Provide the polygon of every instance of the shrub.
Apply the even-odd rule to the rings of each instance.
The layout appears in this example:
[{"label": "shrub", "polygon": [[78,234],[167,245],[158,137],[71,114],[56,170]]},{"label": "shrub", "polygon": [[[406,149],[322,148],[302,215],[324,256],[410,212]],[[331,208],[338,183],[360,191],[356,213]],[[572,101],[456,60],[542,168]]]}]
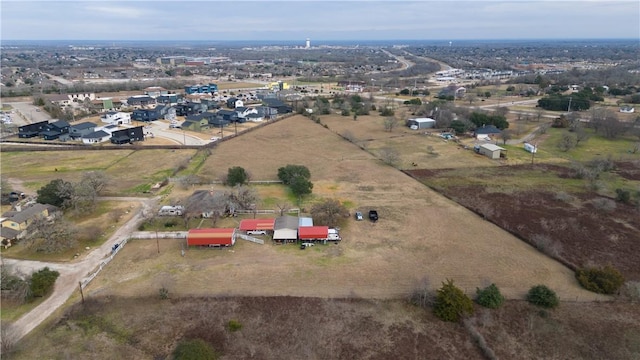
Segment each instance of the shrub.
[{"label": "shrub", "polygon": [[487,287],[483,289],[477,288],[476,294],[477,292],[476,302],[480,305],[488,308],[495,309],[500,308],[504,302],[505,298],[501,293],[499,289],[495,284],[492,284]]},{"label": "shrub", "polygon": [[167,288],[163,287],[159,289],[159,293],[160,299],[165,300],[169,298],[169,290]]},{"label": "shrub", "polygon": [[242,325],[239,321],[235,320],[229,320],[229,321],[227,325],[229,331],[234,332],[238,331],[242,329]]},{"label": "shrub", "polygon": [[609,213],[615,210],[616,208],[616,204],[613,200],[605,198],[599,198],[592,200],[592,204],[595,209],[598,210],[602,212]]},{"label": "shrub", "polygon": [[559,300],[555,292],[544,285],[538,285],[531,288],[528,293],[526,298],[529,303],[545,308],[553,308],[559,305]]},{"label": "shrub", "polygon": [[588,268],[578,269],[576,272],[576,277],[579,283],[586,289],[593,292],[603,294],[615,294],[625,282],[623,275],[618,270],[611,266],[607,265],[602,268]]},{"label": "shrub", "polygon": [[50,292],[54,285],[56,280],[59,276],[59,272],[50,270],[48,267],[46,267],[32,274],[30,287],[32,296],[35,297],[42,297],[46,295]]},{"label": "shrub", "polygon": [[628,204],[631,202],[631,195],[630,191],[619,188],[615,190],[616,194],[616,200],[623,203]]},{"label": "shrub", "polygon": [[219,358],[219,357],[211,346],[211,345],[201,339],[193,339],[180,342],[174,351],[173,355],[173,359],[178,360],[215,360]]},{"label": "shrub", "polygon": [[461,290],[454,285],[453,281],[448,279],[439,290],[438,289],[434,306],[434,314],[441,319],[445,321],[449,321],[453,322],[458,321],[465,315],[471,315],[473,312],[473,301]]}]

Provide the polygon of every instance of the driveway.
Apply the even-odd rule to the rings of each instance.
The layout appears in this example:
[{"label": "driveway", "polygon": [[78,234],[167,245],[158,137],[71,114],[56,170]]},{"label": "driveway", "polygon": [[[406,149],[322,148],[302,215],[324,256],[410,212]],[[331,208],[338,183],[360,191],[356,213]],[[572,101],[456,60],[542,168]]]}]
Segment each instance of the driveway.
[{"label": "driveway", "polygon": [[45,262],[2,258],[2,263],[18,271],[28,274],[45,267],[58,271],[60,275],[56,282],[52,294],[40,304],[8,327],[5,336],[11,341],[16,342],[26,335],[48,318],[51,314],[65,303],[73,293],[79,289],[79,283],[99,266],[103,259],[110,255],[113,245],[126,239],[132,232],[136,231],[138,226],[147,215],[155,208],[158,198],[100,198],[106,200],[139,201],[142,205],[129,221],[125,223],[106,241],[99,247],[93,250],[80,260],[68,263]]}]

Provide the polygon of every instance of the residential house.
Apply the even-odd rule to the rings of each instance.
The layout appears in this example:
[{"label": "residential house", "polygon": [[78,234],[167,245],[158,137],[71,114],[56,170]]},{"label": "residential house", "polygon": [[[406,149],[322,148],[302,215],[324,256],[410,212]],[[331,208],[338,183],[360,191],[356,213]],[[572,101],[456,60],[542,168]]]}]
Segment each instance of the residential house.
[{"label": "residential house", "polygon": [[156,86],[151,86],[153,87],[148,87],[143,90],[144,94],[154,98],[158,98],[160,96],[168,94],[168,90],[162,87]]},{"label": "residential house", "polygon": [[479,140],[490,140],[491,136],[493,135],[500,134],[502,131],[494,126],[495,125],[484,125],[481,127],[477,128],[474,132],[474,137]]},{"label": "residential house", "polygon": [[96,98],[95,93],[76,93],[74,94],[55,94],[47,96],[47,99],[53,103],[62,106],[69,106],[75,103],[81,103],[87,101],[94,101]]},{"label": "residential house", "polygon": [[101,122],[116,125],[131,124],[131,114],[123,112],[110,111],[100,116]]},{"label": "residential house", "polygon": [[176,105],[182,101],[182,96],[179,94],[164,94],[157,97],[156,98],[156,102],[160,104],[163,104]]},{"label": "residential house", "polygon": [[208,113],[202,113],[204,114],[191,115],[187,116],[185,120],[181,125],[181,129],[186,129],[194,131],[201,131],[210,127],[209,122],[209,118],[204,115]]},{"label": "residential house", "polygon": [[188,94],[196,94],[209,93],[213,93],[218,92],[218,88],[217,84],[211,83],[207,85],[197,85],[185,86],[185,93]]},{"label": "residential house", "polygon": [[231,122],[235,122],[239,119],[238,115],[235,111],[231,110],[219,110],[215,113],[217,118]]},{"label": "residential house", "polygon": [[273,120],[277,118],[278,111],[276,108],[272,108],[267,106],[258,106],[260,107],[256,107],[256,109],[258,113],[258,115],[260,115],[266,120]]},{"label": "residential house", "polygon": [[35,137],[39,135],[41,131],[43,131],[48,124],[48,121],[42,121],[18,127],[18,132],[19,138],[30,138]]},{"label": "residential house", "polygon": [[87,135],[92,133],[97,130],[96,129],[97,125],[91,122],[82,122],[82,123],[71,125],[69,129],[69,135],[72,139],[76,139],[81,138],[85,135]]},{"label": "residential house", "polygon": [[234,109],[237,114],[239,118],[246,119],[247,115],[252,114],[257,114],[258,112],[255,108],[251,108],[242,106],[238,107],[237,107]]},{"label": "residential house", "polygon": [[218,101],[213,99],[201,99],[200,102],[202,105],[206,106],[206,109],[209,110],[219,109],[220,107],[220,105]]},{"label": "residential house", "polygon": [[179,104],[175,107],[177,116],[185,116],[203,113],[203,112],[207,111],[207,105],[202,103],[188,102],[183,104]]},{"label": "residential house", "polygon": [[282,101],[278,99],[270,98],[266,98],[262,100],[262,102],[264,106],[276,109],[278,114],[284,114],[292,112],[292,107],[286,104]]},{"label": "residential house", "polygon": [[111,134],[103,130],[99,130],[82,136],[81,139],[84,145],[85,144],[90,144],[99,143],[107,141],[111,138]]},{"label": "residential house", "polygon": [[[165,105],[161,105],[159,105],[152,109],[135,109],[131,116],[132,120],[146,122],[155,121],[163,118],[166,113]],[[167,107],[171,106],[166,105]]]},{"label": "residential house", "polygon": [[116,144],[125,144],[132,143],[138,141],[144,141],[144,130],[142,125],[137,127],[129,128],[121,130],[115,131],[111,134],[111,143]]},{"label": "residential house", "polygon": [[39,135],[43,137],[43,139],[48,140],[54,140],[60,138],[61,136],[69,133],[70,124],[66,121],[62,120],[59,120],[45,125]]},{"label": "residential house", "polygon": [[226,100],[226,106],[229,108],[233,109],[235,108],[244,106],[244,104],[242,100],[235,97],[232,97]]},{"label": "residential house", "polygon": [[152,105],[156,104],[156,99],[153,98],[147,95],[138,95],[127,98],[126,102],[128,106],[132,106],[137,107]]},{"label": "residential house", "polygon": [[247,121],[256,122],[260,122],[264,120],[264,116],[256,112],[257,113],[251,113],[246,115],[245,118]]},{"label": "residential house", "polygon": [[18,209],[15,211],[8,211],[2,214],[0,226],[8,228],[21,232],[27,229],[30,224],[36,219],[40,217],[44,218],[48,218],[54,214],[58,209],[54,206],[45,204],[35,203],[35,204],[24,209]]}]

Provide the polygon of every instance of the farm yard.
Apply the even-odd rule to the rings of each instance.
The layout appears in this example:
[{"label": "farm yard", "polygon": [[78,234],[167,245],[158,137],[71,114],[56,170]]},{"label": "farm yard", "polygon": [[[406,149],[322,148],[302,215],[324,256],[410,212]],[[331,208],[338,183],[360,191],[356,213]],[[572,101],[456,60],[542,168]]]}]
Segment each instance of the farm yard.
[{"label": "farm yard", "polygon": [[[378,223],[347,221],[341,229],[342,242],[338,245],[317,246],[303,253],[293,246],[258,245],[239,241],[231,252],[189,250],[184,258],[180,256],[180,244],[168,243],[159,256],[147,251],[156,245],[138,241],[132,242],[113,267],[88,288],[88,292],[107,293],[128,296],[153,295],[164,280],[171,280],[177,294],[198,296],[211,295],[279,295],[336,297],[357,296],[383,299],[403,297],[426,277],[434,288],[447,278],[451,278],[468,292],[488,281],[497,283],[509,298],[521,298],[529,287],[538,283],[548,284],[565,299],[588,300],[600,297],[580,289],[570,270],[505,231],[431,190],[320,125],[300,116],[295,116],[238,138],[219,144],[200,169],[199,175],[211,179],[220,178],[230,166],[244,166],[256,180],[276,179],[277,168],[289,164],[304,164],[311,170],[314,194],[301,204],[304,209],[320,198],[334,198],[350,205],[350,210],[376,208],[381,219]],[[282,185],[255,186],[259,193],[271,193]],[[211,272],[225,274],[211,283]],[[216,226],[227,227],[232,219],[227,219]],[[152,273],[144,269],[159,269]]]}]

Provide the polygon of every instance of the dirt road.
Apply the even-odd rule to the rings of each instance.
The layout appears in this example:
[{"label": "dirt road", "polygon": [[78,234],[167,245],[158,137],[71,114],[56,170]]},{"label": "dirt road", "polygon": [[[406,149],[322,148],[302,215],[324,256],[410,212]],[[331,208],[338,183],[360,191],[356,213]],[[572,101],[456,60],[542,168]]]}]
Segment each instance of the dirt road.
[{"label": "dirt road", "polygon": [[48,298],[35,308],[21,317],[14,323],[9,326],[5,335],[14,342],[19,340],[48,318],[52,313],[65,303],[70,296],[79,289],[79,282],[95,269],[105,257],[109,256],[114,243],[119,243],[126,239],[130,233],[136,230],[139,224],[152,210],[158,200],[157,198],[128,198],[102,198],[107,200],[139,201],[141,205],[133,216],[106,241],[99,247],[88,253],[86,257],[79,261],[68,263],[55,263],[2,258],[2,263],[17,271],[28,274],[46,267],[59,272],[60,276],[56,282],[53,292]]}]

